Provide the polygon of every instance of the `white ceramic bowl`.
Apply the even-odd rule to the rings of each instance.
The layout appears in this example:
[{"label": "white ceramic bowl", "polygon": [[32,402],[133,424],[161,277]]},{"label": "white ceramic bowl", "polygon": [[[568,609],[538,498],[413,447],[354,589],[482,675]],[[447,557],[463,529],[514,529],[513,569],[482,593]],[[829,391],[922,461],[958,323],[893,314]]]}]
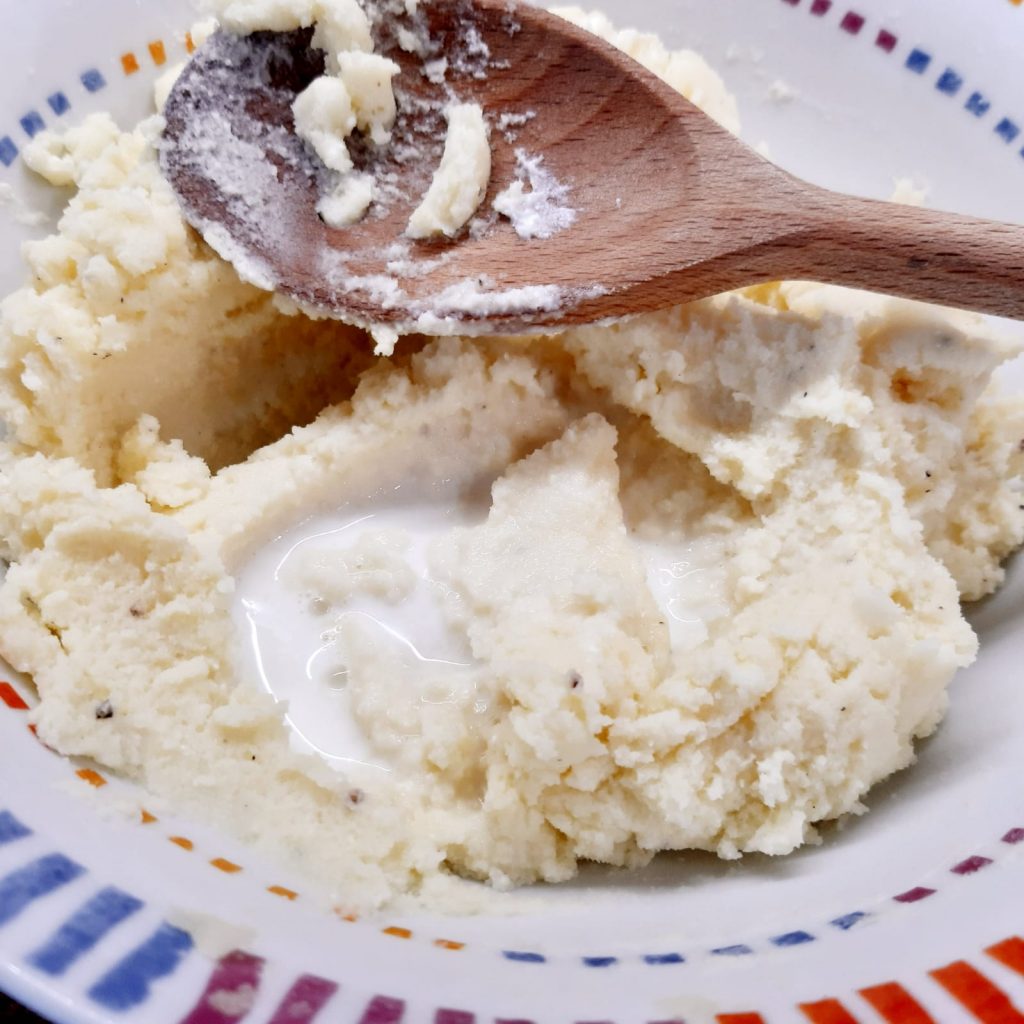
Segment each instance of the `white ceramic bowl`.
[{"label": "white ceramic bowl", "polygon": [[[824,844],[779,861],[753,857],[730,866],[703,855],[666,860],[637,876],[595,871],[553,896],[544,914],[477,918],[393,917],[353,922],[323,913],[303,897],[302,880],[285,876],[217,831],[160,813],[157,820],[128,821],[113,813],[130,787],[59,758],[37,743],[25,725],[31,689],[10,673],[0,695],[0,987],[59,1022],[300,1024],[315,1019],[341,1024],[616,1021],[1021,1021],[1024,999],[1024,841],[1024,679],[1024,567],[1018,561],[1003,592],[970,613],[983,639],[981,659],[954,682],[949,719],[912,768],[870,794],[871,814],[829,834]],[[935,206],[1024,221],[1024,68],[1020,61],[1024,8],[1009,0],[603,0],[615,20],[659,31],[671,43],[703,50],[739,97],[748,141],[766,141],[778,162],[822,184],[885,198],[898,175],[923,179]],[[39,126],[68,123],[95,109],[110,109],[127,124],[147,110],[158,64],[183,59],[190,12],[185,0],[38,0],[5,10],[0,47],[0,180],[37,206],[58,201],[25,174],[16,151]],[[16,241],[33,232],[1,209],[0,292],[21,283]],[[794,93],[787,103],[769,96],[778,79]],[[1006,373],[1013,387],[1024,388],[1020,363]],[[192,937],[180,925],[209,915]],[[69,792],[71,782],[94,795],[88,802]]]}]

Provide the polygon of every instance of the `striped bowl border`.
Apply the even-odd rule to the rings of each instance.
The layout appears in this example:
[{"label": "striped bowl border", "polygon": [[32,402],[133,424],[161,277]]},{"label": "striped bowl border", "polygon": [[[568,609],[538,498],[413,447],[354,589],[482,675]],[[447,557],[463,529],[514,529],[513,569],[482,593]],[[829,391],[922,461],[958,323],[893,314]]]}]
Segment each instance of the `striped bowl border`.
[{"label": "striped bowl border", "polygon": [[[883,25],[871,26],[866,15],[830,0],[777,0],[784,5],[826,22],[845,35],[864,39],[885,55],[898,59],[906,71],[931,84],[938,96],[959,101],[965,114],[990,127],[993,137],[1020,157],[1021,117],[997,113],[992,97],[971,88],[956,67],[939,59],[930,47],[912,45]],[[912,991],[894,980],[859,989],[857,994],[881,1019],[892,1024],[942,1024],[926,1008],[929,986],[938,986],[982,1024],[1024,1024],[1024,1015],[982,968],[963,959],[931,969]],[[537,951],[504,949],[496,951],[504,961],[523,965],[570,964],[603,971],[632,960],[657,968],[686,964],[702,957],[747,957],[769,949],[798,948],[814,942],[823,928],[845,932],[890,908],[918,903],[940,894],[942,883],[932,880],[894,895],[873,910],[853,910],[810,930],[798,929],[767,938],[763,943],[738,942],[692,953],[657,951],[634,956],[590,955],[554,959]],[[83,996],[97,1007],[124,1018],[147,1003],[157,982],[172,977],[189,957],[198,955],[190,934],[164,920],[130,952],[84,987]],[[42,943],[23,952],[22,962],[46,979],[57,980],[146,905],[142,899],[115,886],[95,883],[89,896]],[[237,949],[211,963],[209,977],[198,1001],[178,1018],[179,1024],[256,1024],[249,1011],[261,984],[265,960],[251,953]],[[92,879],[87,869],[65,853],[53,852],[30,859],[0,878],[0,931],[10,928],[26,908],[81,878]],[[91,96],[109,87],[108,76],[92,65],[79,72],[75,89],[57,88],[18,119],[18,128],[0,136],[0,167],[11,168],[18,162],[21,146],[68,114],[76,105],[75,93]],[[343,983],[308,973],[298,973],[274,1010],[263,1018],[268,1024],[309,1024],[327,1009]],[[155,68],[165,67],[172,52],[182,60],[196,49],[190,33],[172,41],[157,39],[119,55],[118,68],[126,79],[140,72],[147,60]],[[970,877],[996,862],[1000,851],[1024,843],[1024,827],[1014,826],[1001,835],[984,854],[974,853],[948,868],[949,879]],[[794,1007],[812,1024],[858,1024],[857,1007],[829,998]],[[368,998],[358,1024],[402,1024],[407,1009],[403,999],[378,993]],[[983,956],[1024,978],[1024,938],[1014,935],[986,947]],[[10,810],[0,809],[0,848],[37,834]],[[467,948],[465,942],[416,934],[393,924],[380,931],[399,940],[423,939],[435,947],[455,952]],[[0,702],[13,713],[28,712],[28,702],[11,683],[0,681]],[[477,1016],[461,1009],[437,1008],[433,1024],[476,1024]],[[768,1019],[754,1010],[716,1014],[718,1024],[768,1024]],[[99,790],[108,783],[103,774],[90,767],[76,767],[77,778]],[[224,874],[237,874],[244,866],[214,855],[208,865]],[[168,833],[167,839],[188,854],[197,853],[196,844],[186,836]],[[301,893],[281,885],[269,885],[266,893],[293,902]],[[158,826],[158,817],[142,809],[139,825]],[[530,1021],[494,1018],[495,1024],[534,1024]],[[649,1024],[686,1024],[680,1019]],[[1007,0],[1014,6],[1024,6],[1024,0]],[[354,915],[338,915],[355,924]]]}]

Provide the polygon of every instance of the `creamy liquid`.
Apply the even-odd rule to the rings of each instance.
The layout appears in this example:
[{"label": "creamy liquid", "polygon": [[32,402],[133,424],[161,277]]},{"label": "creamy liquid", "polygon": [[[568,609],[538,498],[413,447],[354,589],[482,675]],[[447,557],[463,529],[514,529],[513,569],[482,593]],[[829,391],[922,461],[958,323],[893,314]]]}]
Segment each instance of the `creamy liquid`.
[{"label": "creamy liquid", "polygon": [[[358,626],[362,642],[387,645],[400,662],[412,688],[424,674],[470,674],[476,667],[467,640],[447,625],[442,611],[443,601],[455,599],[446,584],[432,578],[428,566],[430,543],[455,527],[475,525],[486,514],[486,507],[454,496],[434,494],[426,498],[389,502],[386,497],[342,507],[333,512],[312,516],[258,551],[238,576],[234,612],[242,642],[241,669],[286,705],[296,750],[318,754],[338,770],[391,770],[389,759],[370,744],[351,713],[347,688],[348,672],[343,635],[347,624]],[[323,602],[283,581],[287,569],[301,553],[350,549],[366,531],[402,530],[412,539],[403,556],[417,578],[412,594],[396,604],[366,593],[356,593],[344,606],[324,615]],[[652,592],[667,624],[675,651],[687,651],[707,639],[707,623],[726,612],[717,598],[715,565],[699,545],[677,546],[637,540]]]},{"label": "creamy liquid", "polygon": [[727,609],[720,594],[718,561],[706,547],[698,543],[682,546],[637,539],[647,570],[648,585],[669,629],[673,651],[689,651],[708,639],[708,623],[726,614]]},{"label": "creamy liquid", "polygon": [[234,612],[236,620],[247,642],[243,644],[243,664],[276,699],[288,702],[287,719],[294,732],[296,749],[317,753],[340,769],[359,763],[389,770],[386,760],[371,747],[350,714],[346,682],[348,670],[335,628],[337,617],[318,614],[317,603],[281,580],[288,563],[310,545],[320,550],[343,549],[353,545],[365,530],[396,529],[407,531],[413,541],[405,556],[418,578],[414,592],[397,606],[370,595],[357,594],[343,609],[342,619],[357,620],[365,635],[377,642],[402,647],[403,661],[455,671],[466,669],[472,662],[468,647],[443,621],[438,591],[443,585],[431,579],[427,566],[427,551],[431,541],[456,525],[469,525],[473,520],[468,509],[455,502],[420,502],[370,506],[346,506],[334,512],[311,517],[256,553],[238,577]]}]

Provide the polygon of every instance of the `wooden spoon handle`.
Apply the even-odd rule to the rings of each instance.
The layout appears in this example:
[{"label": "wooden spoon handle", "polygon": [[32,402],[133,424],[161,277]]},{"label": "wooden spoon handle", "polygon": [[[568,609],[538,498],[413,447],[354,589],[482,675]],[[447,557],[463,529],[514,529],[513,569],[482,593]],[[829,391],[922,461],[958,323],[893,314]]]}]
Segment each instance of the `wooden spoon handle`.
[{"label": "wooden spoon handle", "polygon": [[838,284],[1002,316],[1024,319],[1024,227],[941,212],[811,190],[806,228],[779,240],[780,275]]}]

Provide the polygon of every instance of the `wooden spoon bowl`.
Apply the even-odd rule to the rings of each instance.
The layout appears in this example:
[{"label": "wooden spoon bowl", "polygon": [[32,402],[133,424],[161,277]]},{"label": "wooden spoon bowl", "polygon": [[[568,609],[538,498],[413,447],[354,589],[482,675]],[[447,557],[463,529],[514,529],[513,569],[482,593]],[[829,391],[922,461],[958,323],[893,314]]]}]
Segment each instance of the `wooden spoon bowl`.
[{"label": "wooden spoon bowl", "polygon": [[[554,15],[514,0],[421,0],[413,27],[406,13],[377,22],[375,46],[403,68],[395,82],[400,112],[391,144],[378,150],[366,141],[353,147],[357,168],[373,169],[385,184],[386,198],[361,222],[340,231],[326,226],[315,212],[327,172],[294,131],[291,102],[323,69],[323,55],[310,48],[311,31],[213,36],[183,72],[168,101],[161,162],[189,220],[243,275],[324,315],[401,329],[519,331],[622,317],[773,279],[802,278],[839,283],[1007,315],[1024,316],[1024,228],[841,196],[802,182],[761,158],[664,83],[614,47]],[[402,235],[440,157],[444,134],[443,105],[451,96],[481,104],[491,123],[492,173],[489,189],[473,223],[453,239],[413,241]],[[516,150],[543,157],[545,168],[568,186],[575,222],[547,239],[520,239],[510,222],[493,214],[490,203],[515,177]],[[449,65],[445,83],[426,77],[423,57],[405,52],[396,41],[401,27],[428,30],[435,56],[446,55]]]}]

